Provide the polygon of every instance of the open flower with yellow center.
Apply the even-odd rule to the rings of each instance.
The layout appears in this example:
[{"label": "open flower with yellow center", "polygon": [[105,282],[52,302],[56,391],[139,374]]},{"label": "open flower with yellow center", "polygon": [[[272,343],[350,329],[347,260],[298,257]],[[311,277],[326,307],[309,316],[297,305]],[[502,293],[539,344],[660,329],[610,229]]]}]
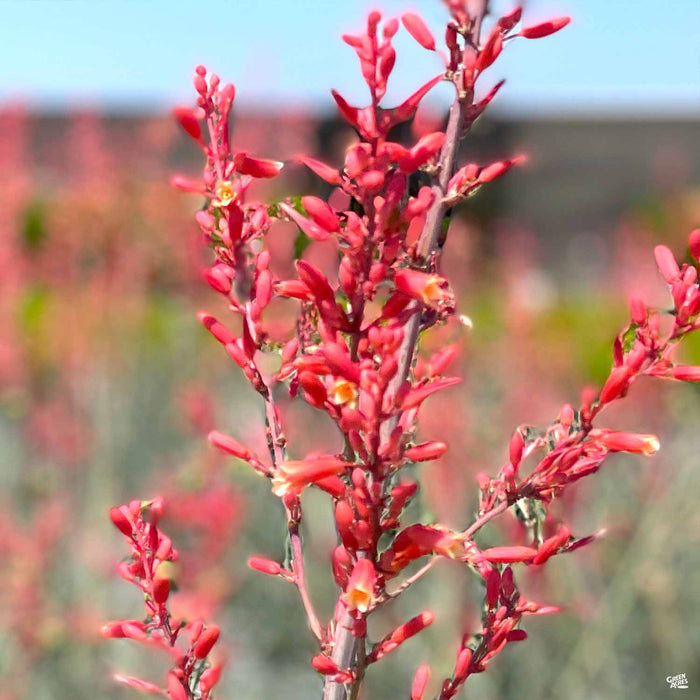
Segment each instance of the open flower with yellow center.
[{"label": "open flower with yellow center", "polygon": [[358,395],[358,390],[356,385],[352,382],[345,379],[337,379],[333,385],[329,393],[332,402],[338,406],[347,405],[352,409],[356,406]]},{"label": "open flower with yellow center", "polygon": [[344,595],[344,601],[349,611],[357,610],[362,613],[367,613],[375,601],[374,590],[376,572],[373,563],[367,559],[359,559],[354,567],[346,588]]},{"label": "open flower with yellow center", "polygon": [[402,269],[395,274],[395,284],[399,291],[420,301],[426,305],[435,308],[445,303],[453,302],[453,296],[445,279],[438,275],[411,269]]},{"label": "open flower with yellow center", "polygon": [[272,490],[277,496],[282,497],[290,493],[302,491],[304,487],[340,473],[350,466],[347,462],[332,456],[324,456],[301,460],[289,460],[279,464],[272,482]]},{"label": "open flower with yellow center", "polygon": [[452,559],[463,559],[466,555],[465,543],[460,533],[456,533],[441,525],[429,525],[416,524],[409,526],[397,535],[390,548],[383,553],[380,563],[383,569],[397,573],[414,560],[430,554],[437,554]]},{"label": "open flower with yellow center", "polygon": [[221,207],[227,206],[236,199],[237,196],[231,181],[219,181],[216,185],[215,190],[216,200],[213,202],[214,206]]}]

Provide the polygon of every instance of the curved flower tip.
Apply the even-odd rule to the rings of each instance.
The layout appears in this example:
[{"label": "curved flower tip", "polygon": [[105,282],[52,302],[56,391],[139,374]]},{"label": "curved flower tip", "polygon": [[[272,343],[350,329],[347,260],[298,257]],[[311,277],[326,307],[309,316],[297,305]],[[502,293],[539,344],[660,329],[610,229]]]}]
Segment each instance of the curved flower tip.
[{"label": "curved flower tip", "polygon": [[646,456],[653,456],[660,448],[660,441],[656,435],[648,434],[643,434],[620,431],[610,431],[600,436],[599,440],[609,451],[614,452],[621,451],[639,454]]}]

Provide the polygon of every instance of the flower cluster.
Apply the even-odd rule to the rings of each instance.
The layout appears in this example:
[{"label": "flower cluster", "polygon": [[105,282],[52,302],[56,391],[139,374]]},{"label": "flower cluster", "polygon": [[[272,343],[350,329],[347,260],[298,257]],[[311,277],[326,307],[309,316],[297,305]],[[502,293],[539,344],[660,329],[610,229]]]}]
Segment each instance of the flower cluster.
[{"label": "flower cluster", "polygon": [[157,498],[147,502],[137,501],[110,510],[110,518],[115,527],[124,535],[131,549],[130,559],[120,564],[119,573],[126,580],[137,586],[144,594],[145,620],[121,620],[104,625],[101,632],[105,638],[127,638],[164,651],[170,656],[173,665],[167,676],[166,690],[153,683],[129,676],[117,675],[115,680],[137,689],[169,697],[173,700],[211,699],[213,689],[220,679],[222,664],[211,660],[211,653],[221,633],[216,625],[206,625],[198,620],[187,622],[173,618],[168,609],[168,601],[171,593],[174,563],[178,558],[178,552],[173,548],[171,540],[157,528],[163,511],[163,499]]},{"label": "flower cluster", "polygon": [[[609,453],[623,451],[651,455],[659,448],[656,437],[594,427],[594,420],[606,405],[623,396],[640,374],[697,379],[698,368],[673,367],[670,357],[682,336],[697,328],[700,308],[696,267],[678,267],[666,249],[656,251],[662,275],[671,286],[676,306],[671,330],[662,329],[660,312],[633,301],[633,323],[615,343],[615,365],[600,395],[586,392],[579,410],[565,405],[558,420],[545,431],[522,425],[511,439],[508,461],[496,477],[479,476],[480,498],[476,520],[462,531],[439,523],[406,523],[405,509],[419,488],[404,467],[440,458],[448,447],[440,440],[418,441],[418,418],[424,402],[460,381],[447,373],[455,348],[420,357],[417,346],[420,336],[436,326],[459,322],[454,294],[439,265],[452,208],[521,161],[521,156],[485,165],[459,163],[459,143],[501,88],[502,82],[475,101],[475,85],[513,38],[537,39],[552,34],[568,24],[567,17],[516,30],[522,17],[520,8],[496,20],[482,38],[489,3],[448,0],[443,71],[394,108],[382,104],[396,59],[392,41],[401,23],[371,12],[364,33],[342,37],[356,51],[371,104],[357,108],[333,91],[339,112],[358,134],[339,168],[305,155],[297,159],[334,189],[327,201],[311,195],[268,203],[252,200],[255,180],[277,177],[284,164],[233,149],[228,124],[236,90],[199,66],[196,71],[197,108],[176,110],[177,120],[203,151],[206,161],[201,181],[176,177],[173,184],[206,197],[196,217],[215,259],[204,277],[229,306],[233,319],[225,324],[206,312],[199,318],[265,402],[268,455],[262,455],[221,431],[210,432],[209,441],[225,453],[250,464],[282,502],[287,518],[290,556],[284,565],[266,557],[252,557],[250,567],[296,586],[319,650],[311,664],[325,678],[324,699],[356,698],[367,668],[432,623],[434,614],[426,610],[373,644],[369,641],[367,619],[425,575],[438,560],[453,560],[476,572],[485,586],[483,629],[475,636],[465,633],[452,676],[443,681],[438,698],[453,698],[470,675],[481,672],[508,643],[526,638],[519,626],[524,615],[555,610],[524,599],[517,589],[512,564],[542,566],[550,557],[589,544],[596,536],[577,538],[548,512],[548,505],[571,483],[598,470]],[[337,541],[328,566],[339,591],[334,616],[324,624],[317,615],[306,580],[300,526],[304,516],[302,495],[310,486],[324,491],[332,502]],[[284,389],[318,410],[338,430],[337,452],[290,456],[280,397]],[[137,581],[147,594],[152,638],[168,642],[168,622],[155,596],[153,573],[143,565],[145,529],[140,504],[117,511],[115,522],[133,541]],[[408,145],[391,139],[394,127],[413,118],[423,97],[442,80],[453,85],[455,94],[446,129],[428,133]],[[531,543],[480,549],[475,536],[487,522],[507,512],[523,520]],[[275,226],[291,224],[298,228],[296,275],[279,275],[267,235]],[[427,51],[438,52],[434,36],[417,15],[407,14],[400,19],[408,33]],[[285,335],[274,322],[273,306],[296,304],[296,332]],[[338,264],[330,271],[303,256],[307,245],[328,247]],[[430,676],[427,667],[419,668],[411,696],[422,699]],[[186,663],[178,665],[185,689],[192,687]],[[424,566],[407,575],[406,568],[427,556]],[[692,234],[691,249],[697,253],[698,234]]]}]

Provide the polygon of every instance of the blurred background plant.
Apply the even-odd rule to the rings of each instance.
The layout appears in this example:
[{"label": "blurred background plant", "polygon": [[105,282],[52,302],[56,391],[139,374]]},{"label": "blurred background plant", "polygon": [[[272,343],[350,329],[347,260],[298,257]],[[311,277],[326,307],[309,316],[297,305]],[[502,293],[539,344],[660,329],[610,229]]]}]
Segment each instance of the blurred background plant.
[{"label": "blurred background plant", "polygon": [[[123,697],[110,679],[115,669],[148,676],[151,664],[127,644],[104,645],[98,634],[103,619],[132,616],[136,595],[114,577],[113,562],[123,555],[105,514],[110,506],[137,494],[166,496],[164,528],[179,545],[185,579],[171,600],[179,615],[205,615],[230,632],[225,641],[231,661],[222,680],[221,697],[310,697],[320,686],[306,668],[311,640],[292,635],[304,626],[303,614],[289,590],[245,569],[251,551],[277,555],[284,519],[245,470],[237,470],[206,444],[205,434],[214,424],[265,441],[249,390],[225,363],[194,317],[202,299],[212,302],[201,281],[204,259],[190,213],[199,203],[172,190],[167,178],[174,169],[197,172],[197,158],[166,115],[70,107],[59,114],[7,99],[0,108],[0,463],[0,677],[0,698]],[[473,329],[441,340],[461,343],[464,384],[452,393],[450,410],[424,414],[426,432],[435,421],[451,450],[422,474],[423,508],[448,523],[464,520],[477,471],[495,472],[515,424],[546,422],[587,383],[599,383],[608,374],[610,341],[627,317],[625,299],[633,288],[651,302],[664,292],[650,251],[662,241],[681,254],[687,232],[700,221],[700,147],[697,116],[615,113],[613,100],[607,113],[515,115],[497,112],[477,127],[469,145],[479,163],[527,151],[530,165],[473,200],[451,230],[443,260]],[[700,561],[697,469],[700,439],[694,426],[700,418],[699,388],[651,383],[635,385],[636,400],[619,415],[620,427],[659,433],[663,450],[651,463],[631,464],[622,456],[593,482],[579,486],[567,506],[581,532],[606,527],[607,537],[574,558],[562,558],[526,582],[525,593],[566,606],[562,615],[531,623],[528,648],[511,649],[490,671],[474,679],[472,691],[477,697],[659,697],[669,675],[686,672],[691,684],[700,676]],[[446,665],[463,621],[479,617],[468,587],[449,567],[439,567],[440,584],[416,585],[394,611],[397,625],[420,603],[437,611],[438,623],[387,661],[387,671],[369,682],[369,697],[397,698],[395,686],[407,688],[415,666],[444,645]],[[303,150],[337,163],[351,132],[329,112],[272,102],[235,114],[236,140],[252,152],[287,158]],[[318,444],[311,413],[301,413],[293,427],[299,449]],[[308,192],[318,184],[295,173],[268,185],[284,192]],[[438,106],[420,112],[412,127],[419,134],[442,116]],[[700,344],[691,336],[684,361],[700,365]],[[293,235],[280,235],[275,243],[293,259]],[[462,608],[465,619],[446,622],[439,612]],[[324,614],[329,614],[333,591],[318,590]],[[332,542],[311,541],[324,556]],[[328,518],[319,505],[307,518]],[[313,554],[309,564],[312,589],[316,583]]]}]

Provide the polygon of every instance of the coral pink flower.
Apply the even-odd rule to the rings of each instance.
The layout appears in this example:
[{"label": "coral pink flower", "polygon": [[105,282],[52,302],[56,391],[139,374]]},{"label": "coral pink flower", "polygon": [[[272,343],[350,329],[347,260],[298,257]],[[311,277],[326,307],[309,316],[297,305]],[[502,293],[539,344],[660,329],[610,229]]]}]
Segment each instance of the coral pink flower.
[{"label": "coral pink flower", "polygon": [[367,613],[374,603],[374,589],[376,577],[376,573],[374,565],[368,559],[362,558],[356,562],[347,584],[344,595],[344,600],[348,609],[352,611],[356,610],[362,613]]},{"label": "coral pink flower", "polygon": [[621,432],[612,431],[608,432],[604,432],[599,436],[596,435],[597,440],[612,452],[622,451],[640,454],[647,456],[653,456],[660,448],[660,443],[658,437],[654,435],[619,431]]},{"label": "coral pink flower", "polygon": [[331,456],[323,456],[304,460],[286,461],[279,464],[272,482],[272,491],[279,496],[284,496],[290,493],[299,493],[304,487],[318,482],[328,477],[335,476],[343,472],[351,465],[344,461]]}]

